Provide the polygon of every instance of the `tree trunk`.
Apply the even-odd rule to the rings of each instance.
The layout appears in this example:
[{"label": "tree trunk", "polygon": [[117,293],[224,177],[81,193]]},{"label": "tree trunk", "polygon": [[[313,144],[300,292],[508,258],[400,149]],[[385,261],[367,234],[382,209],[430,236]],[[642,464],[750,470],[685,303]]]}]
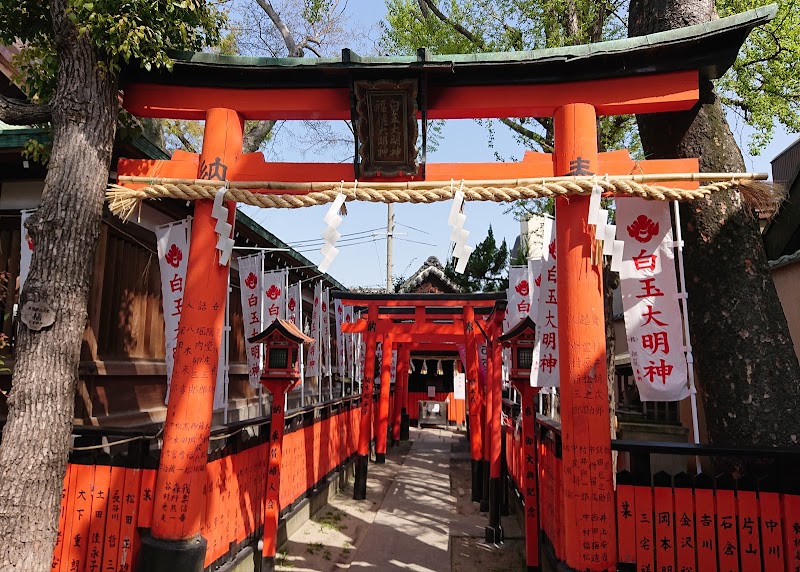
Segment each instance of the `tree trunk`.
[{"label": "tree trunk", "polygon": [[21,323],[16,346],[16,358],[8,407],[9,411],[0,450],[0,570],[49,571],[56,537],[58,513],[70,442],[81,341],[86,324],[88,293],[108,174],[118,108],[116,78],[100,72],[94,52],[86,36],[80,38],[66,11],[67,0],[52,0],[51,11],[59,60],[57,90],[52,102],[53,147],[40,206],[27,225],[35,246],[31,268],[20,302],[47,304],[55,313],[55,323],[37,332]]},{"label": "tree trunk", "polygon": [[[680,210],[685,242],[685,265],[690,325],[696,366],[699,374],[699,392],[704,402],[710,440],[716,444],[776,446],[796,444],[800,433],[800,370],[781,305],[771,278],[756,217],[737,192],[714,193],[713,198],[682,204]],[[647,156],[653,159],[699,157],[701,172],[744,172],[744,162],[710,82],[703,82],[700,87],[700,102],[688,112],[641,115],[637,117],[642,144]],[[629,13],[629,35],[635,36],[709,21],[716,17],[711,0],[632,0]]]}]

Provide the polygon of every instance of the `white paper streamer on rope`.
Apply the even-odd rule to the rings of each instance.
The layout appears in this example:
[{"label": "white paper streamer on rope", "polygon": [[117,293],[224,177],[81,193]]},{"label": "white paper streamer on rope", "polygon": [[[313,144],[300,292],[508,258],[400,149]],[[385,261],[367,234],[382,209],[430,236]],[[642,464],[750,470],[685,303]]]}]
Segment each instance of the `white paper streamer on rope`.
[{"label": "white paper streamer on rope", "polygon": [[167,402],[169,397],[169,391],[174,365],[174,357],[180,318],[183,306],[184,287],[188,260],[191,222],[189,218],[180,221],[157,227],[155,231],[161,280],[162,302],[165,326],[165,358],[167,374]]},{"label": "white paper streamer on rope", "polygon": [[534,348],[530,380],[531,385],[535,387],[559,387],[559,361],[557,295],[556,248],[555,227],[554,220],[547,218],[545,222],[544,243],[546,247],[542,249],[541,275],[537,315],[536,342]]},{"label": "white paper streamer on rope", "polygon": [[251,387],[256,388],[260,387],[260,375],[262,364],[262,344],[252,344],[246,341],[247,339],[256,335],[263,331],[262,313],[264,284],[262,271],[264,256],[263,251],[253,255],[238,258],[240,285],[240,291],[245,338],[245,345],[247,355],[248,373],[248,379]]},{"label": "white paper streamer on rope", "polygon": [[625,243],[622,269],[620,273],[622,298],[631,364],[641,401],[677,401],[689,396],[686,358],[684,352],[683,323],[679,305],[674,258],[672,228],[668,202],[648,201],[636,198],[617,199],[617,221]]},{"label": "white paper streamer on rope", "polygon": [[229,263],[231,254],[235,243],[231,237],[233,228],[231,224],[227,222],[229,212],[227,207],[224,206],[224,198],[227,190],[225,186],[216,191],[212,209],[212,216],[216,221],[215,230],[219,237],[216,246],[219,253],[219,265],[224,266]]},{"label": "white paper streamer on rope", "polygon": [[29,235],[25,227],[25,223],[30,216],[37,210],[35,208],[30,210],[24,210],[20,211],[21,217],[21,230],[20,253],[19,286],[19,292],[21,293],[29,272],[34,245],[33,240]]},{"label": "white paper streamer on rope", "polygon": [[466,215],[461,212],[464,202],[465,196],[461,189],[455,191],[453,201],[448,219],[448,223],[452,228],[450,240],[454,245],[452,255],[457,261],[455,268],[455,273],[464,274],[469,257],[474,250],[473,246],[466,245],[470,232],[463,228],[466,220]]},{"label": "white paper streamer on rope", "polygon": [[340,192],[334,200],[323,219],[326,225],[321,234],[325,242],[320,251],[324,258],[318,266],[320,272],[326,272],[337,255],[339,251],[334,245],[341,236],[337,229],[343,220],[343,218],[340,214],[340,210],[346,198],[344,194]]}]

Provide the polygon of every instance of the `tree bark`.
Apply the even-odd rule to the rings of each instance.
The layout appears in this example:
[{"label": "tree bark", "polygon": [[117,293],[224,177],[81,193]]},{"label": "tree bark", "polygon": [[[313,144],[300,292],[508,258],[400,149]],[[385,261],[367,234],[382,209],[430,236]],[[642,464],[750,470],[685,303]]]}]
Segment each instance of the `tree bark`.
[{"label": "tree bark", "polygon": [[27,225],[35,245],[31,269],[19,302],[35,302],[48,305],[55,311],[55,323],[36,332],[21,323],[6,422],[0,450],[0,570],[49,571],[56,537],[58,513],[70,442],[81,341],[86,323],[88,293],[108,174],[118,109],[116,77],[99,72],[96,56],[86,34],[80,37],[66,10],[68,0],[53,0],[50,5],[59,64],[57,87],[52,103],[53,146],[40,207]]},{"label": "tree bark", "polygon": [[[711,199],[682,204],[680,210],[685,242],[685,265],[690,325],[696,366],[700,377],[699,392],[704,402],[710,441],[716,444],[775,446],[794,445],[800,436],[800,370],[781,305],[771,278],[756,217],[737,192],[715,193]],[[643,147],[649,159],[699,157],[701,172],[735,172],[744,170],[744,163],[711,82],[703,82],[700,87],[700,102],[687,112],[641,115],[637,117]],[[634,36],[705,22],[717,17],[711,0],[632,0],[629,13],[629,35]]]}]

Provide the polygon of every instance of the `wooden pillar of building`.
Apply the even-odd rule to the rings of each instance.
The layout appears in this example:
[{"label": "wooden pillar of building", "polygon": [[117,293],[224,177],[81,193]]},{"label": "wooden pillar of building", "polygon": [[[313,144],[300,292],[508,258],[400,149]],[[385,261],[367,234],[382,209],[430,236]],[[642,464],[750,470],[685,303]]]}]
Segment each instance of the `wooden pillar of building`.
[{"label": "wooden pillar of building", "polygon": [[480,502],[483,496],[482,483],[483,470],[482,459],[482,452],[481,395],[478,378],[478,363],[479,357],[478,352],[477,327],[475,323],[474,307],[466,305],[463,310],[463,315],[465,326],[465,367],[467,391],[467,400],[469,419],[469,430],[472,477],[472,502]]},{"label": "wooden pillar of building", "polygon": [[375,372],[375,355],[377,339],[377,330],[378,307],[371,304],[368,309],[367,323],[367,331],[364,335],[366,348],[365,355],[360,409],[361,413],[359,430],[358,453],[356,464],[353,499],[362,500],[366,498],[368,466],[371,436],[372,412],[372,402]]},{"label": "wooden pillar of building", "polygon": [[[229,265],[220,265],[217,244],[216,221],[212,216],[213,200],[195,201],[186,279],[183,284],[182,310],[167,412],[163,432],[163,446],[160,458],[151,535],[143,537],[138,569],[150,571],[202,571],[207,543],[200,533],[205,499],[203,489],[206,483],[206,467],[213,408],[213,399],[226,311]],[[242,152],[244,118],[233,110],[216,108],[207,112],[198,178],[222,181],[235,178],[237,162]],[[228,223],[233,224],[235,220],[235,202],[228,204]]]},{"label": "wooden pillar of building", "polygon": [[536,397],[540,388],[531,387],[528,382],[514,382],[515,389],[519,392],[521,399],[522,426],[521,431],[522,455],[522,467],[520,473],[520,481],[521,493],[524,501],[525,547],[526,568],[528,572],[536,572],[540,571],[539,548],[539,517],[538,494],[538,464],[535,434]]},{"label": "wooden pillar of building", "polygon": [[487,365],[491,364],[489,368],[491,375],[487,374],[487,395],[491,395],[491,411],[488,431],[490,446],[489,468],[490,472],[489,487],[489,525],[485,530],[486,541],[492,543],[500,543],[504,541],[504,536],[500,518],[503,482],[502,477],[501,443],[502,437],[502,344],[497,340],[502,334],[502,324],[504,312],[496,309],[492,316],[492,321],[489,325],[490,338],[487,348]]},{"label": "wooden pillar of building", "polygon": [[[593,263],[594,238],[587,223],[590,197],[556,198],[558,332],[563,455],[564,519],[567,565],[574,570],[589,571],[614,570],[616,566],[616,550],[614,500],[611,457],[602,278],[602,267]],[[598,172],[596,112],[590,104],[570,104],[556,110],[554,117],[555,167],[556,175],[583,175]]]},{"label": "wooden pillar of building", "polygon": [[280,476],[283,437],[285,425],[285,396],[296,382],[289,380],[270,380],[261,382],[271,393],[272,397],[266,489],[264,507],[263,545],[262,549],[261,572],[271,572],[275,567],[275,557],[277,549],[277,538],[280,510]]},{"label": "wooden pillar of building", "polygon": [[391,374],[391,370],[393,347],[392,334],[386,334],[383,339],[380,377],[381,381],[375,433],[376,437],[376,463],[381,464],[385,463],[387,446],[389,424],[390,406]]},{"label": "wooden pillar of building", "polygon": [[394,446],[400,442],[402,413],[405,411],[404,402],[404,396],[407,390],[410,353],[407,344],[397,344],[398,357],[392,417],[392,442]]}]

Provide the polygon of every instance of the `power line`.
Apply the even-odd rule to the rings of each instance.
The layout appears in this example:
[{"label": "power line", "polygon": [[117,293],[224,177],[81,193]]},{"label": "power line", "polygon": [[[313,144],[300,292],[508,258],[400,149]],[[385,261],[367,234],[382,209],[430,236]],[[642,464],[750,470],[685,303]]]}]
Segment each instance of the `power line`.
[{"label": "power line", "polygon": [[[345,244],[340,244],[337,242],[336,248],[342,247],[353,246],[357,245],[371,243],[376,242],[380,239],[374,238],[369,239]],[[300,249],[296,250],[301,253],[306,252],[312,252],[320,250],[314,246],[310,248]]]},{"label": "power line", "polygon": [[435,247],[439,246],[438,245],[430,243],[401,238],[398,237],[397,240],[401,240],[405,242],[408,242],[423,245]]},{"label": "power line", "polygon": [[[295,241],[288,243],[293,246],[297,246],[301,247],[305,245],[305,243],[325,243],[324,239],[320,238],[316,238],[312,239],[307,239]],[[342,234],[340,239],[345,239],[348,237],[354,237],[358,235],[362,235],[384,229],[381,227],[371,229],[349,233]]]},{"label": "power line", "polygon": [[406,228],[428,235],[430,235],[430,232],[426,231],[407,225],[398,222],[397,225]]}]

